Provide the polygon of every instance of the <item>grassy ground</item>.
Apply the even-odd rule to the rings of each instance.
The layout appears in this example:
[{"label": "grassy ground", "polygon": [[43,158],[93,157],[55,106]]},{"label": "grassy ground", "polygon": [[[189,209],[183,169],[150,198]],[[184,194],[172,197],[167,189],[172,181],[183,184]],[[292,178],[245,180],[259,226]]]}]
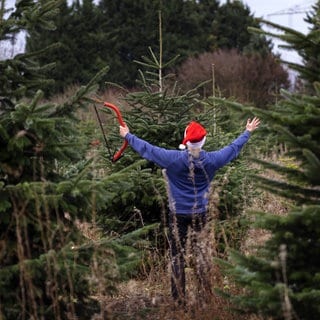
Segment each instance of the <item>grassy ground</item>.
[{"label": "grassy ground", "polygon": [[[150,267],[137,279],[132,279],[119,285],[117,294],[113,296],[103,297],[101,299],[104,311],[93,320],[111,319],[110,320],[140,319],[161,320],[187,320],[191,319],[204,320],[262,320],[258,315],[241,315],[234,310],[230,302],[214,292],[198,291],[193,261],[187,261],[186,276],[187,274],[187,302],[185,308],[177,307],[171,298],[170,293],[170,276],[169,259],[161,257],[155,255],[152,259],[151,268]],[[286,205],[282,199],[268,193],[263,193],[261,198],[255,200],[250,210],[273,212],[280,214],[285,214],[287,210]],[[268,239],[269,235],[265,230],[249,229],[247,235],[243,241],[241,250],[248,254],[253,253],[257,245],[262,244]],[[221,274],[218,266],[212,263],[212,267],[208,275],[208,279],[215,288],[223,289],[228,288],[232,293],[240,292],[242,288],[237,288],[231,281]],[[210,256],[215,256],[215,244],[210,233],[210,227],[205,232],[204,236],[206,239],[206,253]],[[162,260],[161,264],[158,260]]]},{"label": "grassy ground", "polygon": [[[156,273],[151,275],[149,279],[135,280],[131,280],[119,286],[119,291],[117,295],[112,297],[105,297],[104,301],[106,309],[105,319],[115,319],[119,320],[126,319],[151,319],[155,320],[172,319],[178,320],[187,319],[193,319],[206,320],[212,319],[220,320],[246,319],[231,311],[231,307],[227,301],[217,295],[208,293],[204,297],[204,293],[197,293],[192,278],[192,270],[187,270],[187,302],[185,307],[177,306],[171,298],[169,290],[170,285],[169,273],[165,270],[160,270]],[[217,273],[215,276],[221,282],[221,275]]]}]

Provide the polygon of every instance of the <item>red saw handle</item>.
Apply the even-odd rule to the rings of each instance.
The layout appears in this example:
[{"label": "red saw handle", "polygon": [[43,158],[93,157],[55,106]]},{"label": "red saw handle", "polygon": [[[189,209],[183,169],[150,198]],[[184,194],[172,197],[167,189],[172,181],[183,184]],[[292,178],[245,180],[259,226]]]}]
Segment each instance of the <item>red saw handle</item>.
[{"label": "red saw handle", "polygon": [[[106,102],[104,102],[104,106],[109,108],[113,110],[115,113],[117,117],[118,121],[121,126],[125,126],[125,122],[123,120],[120,110],[114,105],[110,103]],[[124,139],[123,143],[120,149],[113,155],[112,162],[115,162],[120,159],[123,154],[124,151],[128,145],[128,141]]]}]

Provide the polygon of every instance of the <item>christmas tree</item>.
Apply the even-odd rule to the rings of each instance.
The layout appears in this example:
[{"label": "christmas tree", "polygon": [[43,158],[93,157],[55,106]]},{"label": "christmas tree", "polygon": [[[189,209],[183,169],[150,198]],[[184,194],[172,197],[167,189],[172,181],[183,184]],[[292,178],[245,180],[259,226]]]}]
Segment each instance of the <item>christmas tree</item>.
[{"label": "christmas tree", "polygon": [[[138,266],[142,256],[141,246],[136,245],[140,236],[148,233],[150,227],[121,237],[102,236],[95,224],[96,214],[106,208],[106,203],[113,192],[108,189],[108,182],[116,180],[111,173],[103,179],[98,179],[94,169],[95,159],[91,154],[90,134],[86,134],[77,116],[79,110],[84,110],[92,102],[91,97],[97,90],[97,84],[106,73],[108,68],[103,69],[86,85],[81,87],[61,103],[44,100],[44,91],[53,80],[48,79],[48,73],[55,64],[40,65],[35,62],[35,57],[44,54],[52,48],[48,47],[36,52],[30,52],[0,61],[0,144],[1,148],[0,163],[0,267],[0,319],[89,319],[95,313],[99,312],[99,301],[93,296],[111,293],[115,288],[115,282],[124,274]],[[1,16],[0,40],[9,39],[21,30],[33,31],[37,28],[55,28],[52,19],[58,12],[58,1],[35,2],[26,0],[17,2],[15,10],[6,18]],[[93,238],[85,227],[89,226],[96,230],[97,235]],[[106,312],[101,308],[102,315]]]},{"label": "christmas tree", "polygon": [[[270,237],[265,244],[259,247],[254,255],[245,255],[235,250],[231,251],[229,263],[220,261],[226,270],[244,289],[241,295],[230,297],[239,309],[246,312],[253,312],[276,319],[318,319],[320,315],[319,301],[320,297],[319,273],[320,267],[318,256],[320,252],[320,230],[319,226],[320,208],[319,204],[320,196],[319,188],[320,182],[320,153],[319,142],[320,138],[319,119],[320,85],[315,76],[320,71],[314,69],[317,64],[306,63],[302,65],[294,65],[296,70],[300,71],[307,87],[312,89],[308,90],[309,94],[301,92],[292,92],[282,91],[282,100],[269,111],[263,111],[231,102],[225,102],[231,107],[244,111],[259,114],[272,133],[275,145],[284,144],[288,147],[285,156],[290,162],[279,164],[256,160],[263,168],[274,171],[277,175],[278,179],[272,179],[259,176],[255,177],[260,187],[288,199],[290,209],[287,215],[277,215],[277,212],[259,213],[255,214],[255,226],[269,231]],[[319,35],[316,26],[307,36],[286,28],[280,28],[284,33],[280,38],[288,42],[288,46],[302,52],[305,61],[317,61],[317,54],[319,47]],[[318,4],[315,8],[314,18],[309,21],[316,21],[319,17]]]}]

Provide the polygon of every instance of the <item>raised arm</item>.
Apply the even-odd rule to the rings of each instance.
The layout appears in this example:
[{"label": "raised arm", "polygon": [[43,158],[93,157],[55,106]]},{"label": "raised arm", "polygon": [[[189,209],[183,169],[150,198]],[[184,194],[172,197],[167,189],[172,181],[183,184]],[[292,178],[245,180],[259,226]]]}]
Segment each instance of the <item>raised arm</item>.
[{"label": "raised arm", "polygon": [[247,121],[246,128],[247,131],[252,132],[258,128],[260,124],[260,119],[256,117],[254,117],[251,121],[250,117]]},{"label": "raised arm", "polygon": [[255,116],[252,120],[248,118],[246,125],[246,129],[244,133],[243,133],[229,145],[217,151],[212,152],[213,161],[216,167],[220,168],[227,164],[231,161],[235,159],[239,154],[244,145],[246,144],[250,137],[250,134],[259,127],[260,123],[260,119],[256,117]]},{"label": "raised arm", "polygon": [[159,165],[160,167],[165,168],[180,154],[180,151],[173,150],[169,150],[155,146],[142,139],[141,139],[130,133],[129,129],[126,124],[125,126],[120,126],[120,132],[121,137],[125,138],[133,149],[142,157]]}]

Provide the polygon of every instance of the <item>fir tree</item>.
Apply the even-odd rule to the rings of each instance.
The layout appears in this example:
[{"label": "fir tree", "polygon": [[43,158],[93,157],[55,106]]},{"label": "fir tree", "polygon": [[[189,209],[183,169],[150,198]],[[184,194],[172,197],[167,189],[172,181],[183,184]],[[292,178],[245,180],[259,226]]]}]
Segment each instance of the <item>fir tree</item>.
[{"label": "fir tree", "polygon": [[[257,160],[264,168],[273,170],[283,179],[273,180],[260,177],[256,177],[260,186],[264,189],[290,199],[292,207],[287,216],[274,215],[270,213],[260,213],[256,215],[256,226],[269,230],[271,237],[264,245],[258,248],[256,254],[247,256],[235,251],[231,252],[231,263],[222,263],[238,284],[244,286],[246,290],[240,296],[232,296],[232,299],[242,311],[254,312],[277,319],[318,319],[320,315],[319,302],[320,298],[319,273],[320,266],[317,257],[320,253],[319,234],[320,194],[319,190],[320,180],[320,151],[318,142],[320,138],[319,119],[320,85],[309,71],[309,65],[299,67],[308,83],[312,90],[313,94],[291,93],[283,91],[283,99],[269,111],[259,113],[263,119],[277,135],[277,143],[284,143],[288,146],[287,157],[291,159],[291,165],[281,165]],[[299,38],[299,48],[308,48],[310,36],[314,38],[313,47],[317,46],[319,36],[312,30],[309,35],[303,36],[296,32],[286,29],[286,36],[280,36],[288,42],[288,46],[295,47]],[[236,103],[225,102],[232,107],[241,110],[258,113],[259,111]],[[319,50],[309,50],[305,60],[313,61],[318,58],[312,55]],[[316,17],[320,12],[316,11]]]},{"label": "fir tree", "polygon": [[[60,14],[55,20],[56,30],[45,30],[37,29],[30,32],[27,41],[27,50],[36,51],[45,46],[55,43],[60,43],[59,47],[48,55],[39,58],[42,65],[52,60],[57,62],[56,68],[50,72],[56,80],[55,85],[50,88],[56,92],[62,90],[68,85],[75,83],[83,84],[101,68],[109,64],[110,70],[107,80],[128,87],[134,87],[139,76],[137,65],[132,61],[140,60],[150,46],[155,53],[159,50],[157,27],[159,9],[163,14],[163,56],[167,61],[178,55],[177,65],[189,57],[218,48],[226,47],[249,51],[271,52],[270,44],[265,38],[251,35],[247,32],[247,25],[259,27],[251,15],[249,10],[241,4],[228,4],[229,11],[223,5],[220,9],[218,1],[193,1],[171,0],[164,1],[154,0],[132,1],[128,0],[118,1],[100,1],[96,4],[91,0],[86,0],[82,2],[77,1],[68,6],[67,1],[62,1]],[[236,24],[226,29],[226,21]],[[232,9],[238,10],[235,14],[229,14]],[[99,84],[103,87],[103,81]]]},{"label": "fir tree", "polygon": [[[85,251],[81,250],[80,231],[73,222],[77,219],[82,220],[91,213],[92,197],[102,185],[88,180],[84,160],[75,175],[70,174],[70,164],[84,159],[85,149],[77,138],[77,129],[73,112],[85,104],[86,96],[95,88],[93,80],[62,105],[43,102],[43,85],[47,83],[45,72],[49,66],[41,66],[34,62],[33,57],[42,52],[35,52],[0,61],[1,85],[1,116],[0,127],[1,155],[0,159],[1,195],[1,269],[0,316],[5,319],[30,318],[71,318],[82,312],[84,319],[97,308],[97,303],[86,299],[90,289],[88,281],[76,281],[84,278],[90,271],[90,261],[94,250],[92,246]],[[52,28],[52,16],[57,13],[57,2],[35,3],[27,1],[19,1],[15,10],[5,21],[0,39],[5,39],[7,34],[21,30],[32,30],[35,26]],[[82,201],[82,210],[77,210],[76,201]],[[86,188],[86,196],[79,194]],[[109,254],[110,263],[114,258]],[[110,279],[116,277],[115,272]]]},{"label": "fir tree", "polygon": [[[139,235],[147,233],[151,227],[141,229],[137,232],[116,239],[98,234],[96,238],[90,238],[83,229],[89,221],[95,228],[95,216],[104,209],[112,191],[108,189],[108,183],[116,178],[111,174],[103,179],[98,179],[95,173],[94,158],[90,158],[90,140],[82,131],[76,112],[83,109],[91,102],[90,95],[98,90],[97,82],[106,74],[107,69],[102,69],[86,86],[82,86],[62,103],[46,101],[41,89],[46,81],[46,67],[38,64],[34,61],[37,54],[46,54],[46,48],[39,52],[31,52],[19,55],[14,58],[0,61],[0,143],[1,147],[0,164],[0,210],[1,214],[0,227],[0,319],[89,319],[95,313],[99,312],[99,302],[91,297],[94,293],[107,294],[115,290],[115,283],[121,275],[138,268],[147,242],[138,243]],[[56,1],[45,2],[19,1],[16,10],[4,22],[0,39],[7,39],[11,34],[22,29],[27,31],[42,27],[53,27],[52,19],[58,5]]]},{"label": "fir tree", "polygon": [[257,35],[248,33],[248,27],[255,27],[260,29],[259,23],[251,13],[249,7],[245,5],[240,1],[228,1],[220,7],[212,23],[211,35],[215,38],[214,45],[215,45],[214,49],[235,49],[241,52],[258,52],[265,55],[271,52],[271,42],[264,37],[258,37]]},{"label": "fir tree", "polygon": [[[109,61],[106,56],[103,45],[104,37],[103,39],[100,32],[101,14],[97,7],[92,0],[86,0],[82,2],[76,1],[70,5],[65,1],[61,1],[59,8],[61,13],[54,18],[55,28],[52,30],[44,30],[38,27],[30,32],[27,38],[27,44],[26,48],[27,52],[34,51],[54,43],[57,47],[46,55],[38,56],[38,61],[43,64],[48,63],[48,61],[56,61],[56,65],[50,74],[55,79],[55,83],[46,91],[47,96],[55,92],[62,92],[67,87],[74,84],[81,85],[85,84],[102,68],[106,67]],[[105,78],[101,77],[100,84],[104,82]]]}]

